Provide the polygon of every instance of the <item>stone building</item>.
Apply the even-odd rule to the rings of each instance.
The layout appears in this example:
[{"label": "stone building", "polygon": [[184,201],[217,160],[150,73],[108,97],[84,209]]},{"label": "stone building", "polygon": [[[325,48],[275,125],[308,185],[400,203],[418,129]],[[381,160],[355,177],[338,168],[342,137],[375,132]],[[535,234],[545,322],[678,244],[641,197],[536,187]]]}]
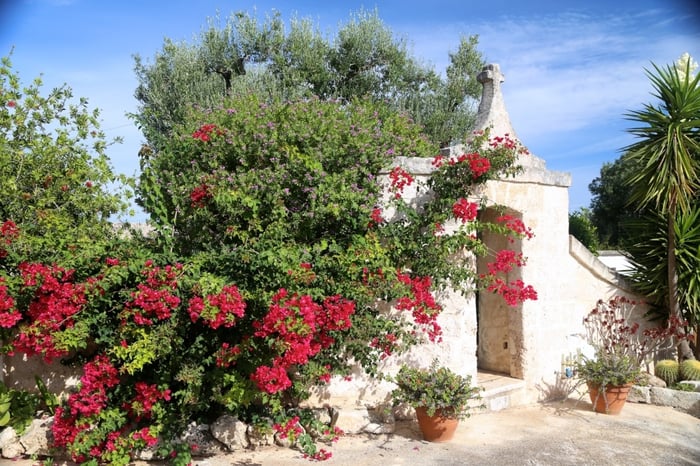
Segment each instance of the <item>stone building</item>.
[{"label": "stone building", "polygon": [[[600,299],[606,300],[615,295],[633,296],[622,278],[600,261],[568,233],[568,221],[570,174],[548,170],[544,160],[532,154],[522,154],[518,163],[525,169],[515,177],[486,183],[485,194],[491,203],[507,206],[509,214],[518,217],[535,232],[534,238],[507,245],[527,257],[527,265],[510,273],[507,280],[521,279],[539,292],[537,301],[527,301],[515,307],[507,306],[500,296],[485,292],[465,297],[453,292],[440,297],[444,308],[439,320],[444,332],[442,342],[418,347],[405,356],[385,359],[380,370],[392,375],[403,362],[425,367],[436,357],[442,364],[463,375],[471,375],[474,381],[485,388],[484,396],[487,407],[492,410],[561,397],[569,392],[574,380],[566,377],[563,362],[578,351],[590,352],[582,338],[582,319]],[[340,426],[350,431],[357,430],[357,423],[363,422],[365,409],[380,407],[389,401],[388,393],[394,385],[368,380],[358,371],[353,381],[334,380],[312,403],[340,406]],[[490,128],[490,135],[517,137],[507,113],[501,89],[504,78],[497,63],[485,67],[478,77],[484,88],[479,108],[476,129]],[[397,161],[421,183],[433,170],[430,159],[403,158]],[[503,249],[505,239],[496,235],[485,235],[484,242],[497,249]],[[481,257],[475,267],[485,267],[486,259]],[[415,196],[416,192],[404,191],[404,196]],[[452,147],[451,153],[460,153],[460,147]],[[484,215],[497,215],[488,208]]]}]

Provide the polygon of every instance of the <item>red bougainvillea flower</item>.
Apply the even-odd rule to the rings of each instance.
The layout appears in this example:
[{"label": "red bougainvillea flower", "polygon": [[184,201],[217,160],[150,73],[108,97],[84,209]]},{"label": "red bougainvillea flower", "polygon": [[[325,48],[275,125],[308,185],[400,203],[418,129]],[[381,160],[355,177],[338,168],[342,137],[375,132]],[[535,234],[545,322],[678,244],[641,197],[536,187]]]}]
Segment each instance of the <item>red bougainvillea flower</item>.
[{"label": "red bougainvillea flower", "polygon": [[132,318],[136,324],[148,326],[153,324],[153,319],[165,320],[170,318],[173,310],[179,306],[180,298],[174,294],[178,286],[178,274],[182,269],[182,264],[170,265],[163,267],[154,267],[152,260],[147,260],[141,273],[145,276],[145,283],[137,284],[137,291],[131,293],[131,300],[127,302],[123,314],[123,318]]},{"label": "red bougainvillea flower", "polygon": [[15,223],[10,220],[6,220],[0,227],[0,259],[6,257],[8,253],[4,246],[8,246],[12,244],[19,236],[19,230]]},{"label": "red bougainvillea flower", "polygon": [[[534,235],[533,231],[528,227],[526,227],[522,220],[511,215],[501,215],[496,220],[497,222],[505,225],[505,227],[512,231],[515,234],[520,237],[525,237],[531,239]],[[512,237],[509,241],[512,243],[513,242]]]},{"label": "red bougainvillea flower", "polygon": [[192,207],[197,208],[201,208],[205,207],[207,201],[212,198],[211,187],[207,184],[202,182],[202,184],[194,188],[190,194],[190,202]]},{"label": "red bougainvillea flower", "polygon": [[282,391],[290,387],[292,383],[285,369],[277,365],[271,367],[265,366],[259,366],[251,376],[251,380],[255,383],[260,390],[267,393],[272,394]]},{"label": "red bougainvillea flower", "polygon": [[414,180],[413,176],[401,167],[398,166],[393,168],[389,175],[391,183],[391,188],[394,193],[396,198],[400,198],[403,191],[406,186],[410,186]]},{"label": "red bougainvillea flower", "polygon": [[220,135],[224,134],[222,130],[218,128],[215,124],[204,124],[199,128],[192,133],[192,138],[205,142],[210,142],[212,134]]},{"label": "red bougainvillea flower", "polygon": [[438,341],[442,341],[442,330],[437,322],[437,318],[443,308],[435,301],[431,291],[432,281],[429,276],[419,277],[411,277],[407,274],[398,273],[396,278],[402,283],[408,286],[411,294],[398,298],[396,308],[399,310],[406,310],[411,311],[414,321],[427,335],[431,342]]},{"label": "red bougainvillea flower", "polygon": [[73,283],[74,271],[55,266],[33,263],[21,263],[19,267],[24,287],[33,292],[26,314],[30,324],[24,327],[16,336],[12,344],[15,350],[29,356],[39,354],[48,362],[67,354],[68,350],[64,348],[58,348],[54,339],[54,335],[74,326],[75,322],[75,315],[80,312],[86,301],[85,285]]},{"label": "red bougainvillea flower", "polygon": [[5,328],[12,328],[22,319],[22,315],[15,307],[15,301],[8,293],[7,286],[4,285],[4,279],[0,276],[0,327]]},{"label": "red bougainvillea flower", "polygon": [[188,310],[191,321],[194,322],[201,318],[207,326],[215,330],[221,327],[229,328],[235,325],[238,319],[244,316],[246,305],[238,289],[235,285],[229,285],[223,287],[220,293],[208,295],[204,298],[197,296],[190,299]]},{"label": "red bougainvillea flower", "polygon": [[469,201],[464,198],[461,198],[453,204],[452,210],[455,217],[460,220],[464,223],[475,220],[477,216],[478,212],[478,204]]}]

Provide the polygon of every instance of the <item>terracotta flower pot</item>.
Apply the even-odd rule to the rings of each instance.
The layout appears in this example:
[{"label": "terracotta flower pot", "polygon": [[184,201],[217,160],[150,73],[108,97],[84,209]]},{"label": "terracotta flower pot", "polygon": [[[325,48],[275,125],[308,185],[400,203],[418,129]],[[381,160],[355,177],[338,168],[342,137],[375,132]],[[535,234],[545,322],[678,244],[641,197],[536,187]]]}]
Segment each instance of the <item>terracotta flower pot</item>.
[{"label": "terracotta flower pot", "polygon": [[460,420],[455,417],[444,417],[439,409],[434,416],[428,416],[425,408],[419,407],[415,408],[416,414],[420,428],[423,434],[424,440],[432,442],[449,442],[453,437]]},{"label": "terracotta flower pot", "polygon": [[626,401],[629,392],[633,384],[629,383],[621,386],[613,386],[607,385],[604,393],[599,391],[599,386],[588,382],[589,395],[595,411],[599,413],[616,415],[620,413]]}]

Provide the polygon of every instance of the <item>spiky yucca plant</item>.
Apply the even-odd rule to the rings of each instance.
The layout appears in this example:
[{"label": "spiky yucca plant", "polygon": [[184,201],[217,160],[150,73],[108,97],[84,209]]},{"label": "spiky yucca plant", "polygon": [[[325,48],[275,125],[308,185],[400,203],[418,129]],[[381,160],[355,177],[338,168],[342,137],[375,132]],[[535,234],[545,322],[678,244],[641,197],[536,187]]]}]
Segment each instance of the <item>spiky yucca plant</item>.
[{"label": "spiky yucca plant", "polygon": [[[666,294],[669,316],[682,320],[681,304],[678,297],[678,269],[676,251],[676,219],[678,215],[689,212],[696,201],[700,186],[700,161],[695,157],[700,151],[700,134],[697,130],[700,117],[700,75],[693,72],[697,65],[687,53],[673,66],[659,67],[653,64],[654,72],[646,71],[654,88],[654,95],[659,102],[655,104],[645,104],[642,110],[629,112],[626,117],[639,126],[627,130],[638,139],[626,148],[625,158],[642,167],[625,181],[631,190],[631,201],[637,209],[651,208],[666,219]],[[693,357],[688,341],[681,340],[678,345],[680,356],[684,359]]]}]

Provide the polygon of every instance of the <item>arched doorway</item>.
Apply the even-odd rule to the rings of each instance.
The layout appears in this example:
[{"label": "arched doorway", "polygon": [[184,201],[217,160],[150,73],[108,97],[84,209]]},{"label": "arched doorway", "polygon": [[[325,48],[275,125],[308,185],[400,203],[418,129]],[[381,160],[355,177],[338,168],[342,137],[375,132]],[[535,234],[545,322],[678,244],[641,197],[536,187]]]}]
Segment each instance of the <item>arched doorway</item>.
[{"label": "arched doorway", "polygon": [[[514,307],[507,304],[502,297],[494,293],[486,291],[480,291],[477,298],[477,366],[479,370],[492,372],[515,378],[523,378],[523,370],[518,349],[523,345],[522,307],[519,305]],[[485,230],[482,234],[482,239],[490,252],[487,256],[477,258],[477,273],[484,273],[488,271],[487,263],[494,260],[494,251],[510,249],[521,253],[521,240],[516,237],[512,243],[507,237]],[[481,215],[481,219],[486,222],[494,222],[502,213],[493,208],[486,208]],[[520,268],[515,268],[505,277],[508,282],[521,278]],[[517,218],[521,217],[520,213],[507,210],[507,214]]]}]

